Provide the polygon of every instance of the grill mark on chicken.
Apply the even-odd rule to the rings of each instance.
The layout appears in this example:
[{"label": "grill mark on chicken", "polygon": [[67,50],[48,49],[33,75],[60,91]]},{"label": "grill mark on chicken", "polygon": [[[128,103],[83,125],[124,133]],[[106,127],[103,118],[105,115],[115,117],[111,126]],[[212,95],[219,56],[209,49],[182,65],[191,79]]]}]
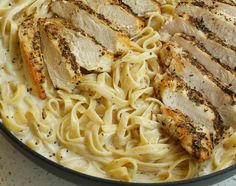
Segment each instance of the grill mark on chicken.
[{"label": "grill mark on chicken", "polygon": [[[181,111],[190,118],[195,122],[193,123],[205,125],[209,130],[211,134],[213,143],[217,144],[224,134],[225,128],[222,122],[222,120],[219,114],[216,109],[210,102],[203,98],[202,94],[199,92],[190,88],[181,78],[176,75],[172,73],[173,74],[165,74],[163,79],[162,79],[161,83],[154,83],[156,84],[155,91],[157,92],[161,90],[160,94],[162,95],[161,100],[162,98],[163,103],[170,107],[174,106],[169,105],[169,103],[165,102],[164,98],[166,89],[169,89],[169,91],[179,92],[179,94],[184,95],[185,93],[187,94],[187,98],[192,102],[190,103],[195,105],[195,110],[198,109],[198,113],[204,109],[204,115],[209,116],[209,118],[212,113],[214,116],[212,120],[211,122],[210,119],[204,123],[200,123],[200,120],[196,121],[198,119],[194,118],[196,119],[191,118],[189,114],[188,115],[186,109],[182,108],[180,108],[184,106],[177,104],[173,109],[177,109]],[[168,98],[168,102],[169,100],[171,98]],[[213,128],[214,132],[211,128]]]},{"label": "grill mark on chicken", "polygon": [[199,160],[202,161],[206,160],[210,158],[213,150],[213,144],[212,144],[208,130],[203,126],[195,126],[192,121],[189,117],[183,114],[178,110],[173,110],[169,108],[162,108],[162,113],[167,119],[161,116],[158,116],[158,120],[159,120],[163,129],[171,136],[175,139],[179,140],[183,148],[194,157]]},{"label": "grill mark on chicken", "polygon": [[[211,75],[214,79],[217,82],[231,95],[236,95],[236,73],[232,71],[228,71],[224,68],[216,61],[209,55],[204,53],[201,49],[201,48],[196,47],[195,43],[193,41],[189,40],[187,36],[183,34],[177,34],[171,39],[173,40],[179,44],[184,50],[189,52]],[[212,66],[215,65],[215,67]]]},{"label": "grill mark on chicken", "polygon": [[43,56],[42,54],[40,42],[41,42],[40,33],[37,27],[37,21],[32,18],[28,18],[20,25],[18,33],[19,37],[19,41],[21,50],[21,54],[27,68],[31,77],[32,82],[34,85],[36,89],[38,95],[41,99],[45,99],[46,98],[46,94],[43,85],[45,82],[45,74],[43,60]]}]

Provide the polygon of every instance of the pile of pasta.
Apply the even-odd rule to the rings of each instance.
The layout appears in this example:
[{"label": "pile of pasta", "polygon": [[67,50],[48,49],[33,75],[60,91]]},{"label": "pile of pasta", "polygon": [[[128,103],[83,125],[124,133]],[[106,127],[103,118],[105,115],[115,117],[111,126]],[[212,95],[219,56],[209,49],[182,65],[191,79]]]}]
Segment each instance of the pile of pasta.
[{"label": "pile of pasta", "polygon": [[162,14],[154,13],[150,16],[147,26],[137,35],[132,40],[132,49],[114,63],[111,73],[93,73],[85,75],[79,86],[80,94],[71,94],[58,90],[49,87],[47,91],[48,98],[44,101],[31,94],[30,88],[25,79],[23,66],[19,51],[17,33],[19,24],[27,17],[32,15],[38,18],[52,16],[49,10],[50,0],[5,0],[0,2],[0,20],[1,34],[0,55],[0,116],[5,126],[23,142],[33,150],[62,165],[77,171],[87,174],[108,179],[114,179],[132,182],[160,182],[187,179],[219,170],[234,164],[236,151],[236,137],[235,133],[216,147],[212,159],[203,163],[198,162],[190,156],[173,140],[162,131],[156,117],[160,112],[162,104],[154,95],[153,80],[156,75],[162,76],[163,72],[159,63],[158,55],[162,45],[158,31],[165,22],[170,21],[173,17],[174,8],[177,2],[173,1],[167,2],[161,6]]}]

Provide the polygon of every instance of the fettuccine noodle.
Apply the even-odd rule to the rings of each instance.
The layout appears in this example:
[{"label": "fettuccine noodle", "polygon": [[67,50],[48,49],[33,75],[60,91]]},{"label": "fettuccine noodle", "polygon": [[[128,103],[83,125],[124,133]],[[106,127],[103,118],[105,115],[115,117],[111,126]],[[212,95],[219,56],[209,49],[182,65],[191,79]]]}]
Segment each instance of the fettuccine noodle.
[{"label": "fettuccine noodle", "polygon": [[176,1],[162,1],[161,13],[152,13],[146,27],[132,39],[132,50],[128,51],[123,57],[115,62],[110,73],[93,73],[85,75],[79,86],[80,94],[70,94],[60,90],[47,89],[47,100],[41,100],[32,94],[24,76],[22,61],[19,54],[17,32],[19,24],[28,16],[32,15],[36,17],[52,17],[49,8],[50,0],[5,0],[0,2],[1,39],[2,43],[0,47],[0,112],[3,123],[22,141],[32,149],[55,162],[80,172],[104,178],[133,182],[158,182],[182,180],[210,173],[224,168],[235,163],[236,145],[236,133],[216,147],[212,159],[204,163],[200,163],[195,160],[183,150],[180,145],[163,133],[155,117],[160,112],[161,102],[155,98],[152,82],[155,76],[163,74],[159,65],[158,57],[162,44],[158,31],[165,22],[173,18]]}]

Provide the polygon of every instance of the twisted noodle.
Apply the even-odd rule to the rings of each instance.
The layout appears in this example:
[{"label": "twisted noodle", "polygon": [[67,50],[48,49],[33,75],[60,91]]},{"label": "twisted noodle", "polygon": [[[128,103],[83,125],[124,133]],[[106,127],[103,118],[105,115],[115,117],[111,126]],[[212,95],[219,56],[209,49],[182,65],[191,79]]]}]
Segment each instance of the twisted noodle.
[{"label": "twisted noodle", "polygon": [[[21,59],[17,55],[19,51],[17,45],[17,30],[19,25],[27,16],[32,15],[36,17],[52,17],[48,9],[50,0],[9,0],[0,2],[1,36],[5,49],[1,43],[0,50],[1,59],[0,64],[0,114],[5,125],[21,140],[31,148],[52,160],[65,166],[84,173],[106,178],[111,178],[125,181],[144,182],[153,182],[172,181],[190,178],[224,168],[234,163],[236,151],[236,132],[232,136],[215,148],[214,156],[208,162],[200,163],[191,158],[183,149],[162,132],[156,119],[156,115],[160,113],[161,102],[154,98],[153,79],[157,74],[162,75],[161,69],[158,58],[162,44],[157,30],[167,21],[172,19],[177,1],[163,1],[161,7],[161,13],[152,13],[146,27],[132,39],[132,49],[123,57],[115,62],[110,73],[91,74],[85,75],[79,86],[80,94],[71,94],[61,91],[54,91],[48,90],[48,99],[43,101],[30,94],[28,85],[25,83]],[[16,63],[11,62],[12,58],[17,58]]]}]

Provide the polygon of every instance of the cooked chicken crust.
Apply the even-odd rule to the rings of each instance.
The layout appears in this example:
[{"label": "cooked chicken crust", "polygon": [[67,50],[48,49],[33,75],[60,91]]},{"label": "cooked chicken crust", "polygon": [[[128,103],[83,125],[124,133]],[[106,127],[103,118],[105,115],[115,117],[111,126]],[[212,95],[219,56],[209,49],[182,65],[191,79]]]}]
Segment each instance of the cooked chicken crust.
[{"label": "cooked chicken crust", "polygon": [[200,93],[190,88],[182,79],[177,76],[173,74],[165,74],[161,82],[155,82],[155,88],[156,92],[160,97],[164,104],[174,110],[178,110],[190,118],[194,122],[195,126],[201,125],[205,126],[211,135],[213,142],[217,143],[222,137],[226,128],[225,127],[222,122],[222,120],[219,114],[214,106],[206,100],[203,97]]},{"label": "cooked chicken crust", "polygon": [[160,114],[158,118],[161,123],[162,128],[171,136],[175,139],[179,140],[180,143],[184,149],[188,152],[194,157],[199,160],[202,161],[208,160],[211,157],[213,149],[213,146],[210,135],[207,129],[203,126],[195,126],[191,119],[183,114],[177,110],[173,110],[169,108],[162,108],[162,113],[164,117]]},{"label": "cooked chicken crust", "polygon": [[44,64],[43,57],[41,49],[41,44],[40,33],[38,27],[37,20],[30,18],[28,18],[20,25],[18,33],[19,38],[19,42],[21,53],[21,55],[27,70],[29,71],[29,75],[31,79],[32,83],[36,90],[38,95],[41,99],[45,99],[46,98],[46,94],[44,88],[45,77]]}]

